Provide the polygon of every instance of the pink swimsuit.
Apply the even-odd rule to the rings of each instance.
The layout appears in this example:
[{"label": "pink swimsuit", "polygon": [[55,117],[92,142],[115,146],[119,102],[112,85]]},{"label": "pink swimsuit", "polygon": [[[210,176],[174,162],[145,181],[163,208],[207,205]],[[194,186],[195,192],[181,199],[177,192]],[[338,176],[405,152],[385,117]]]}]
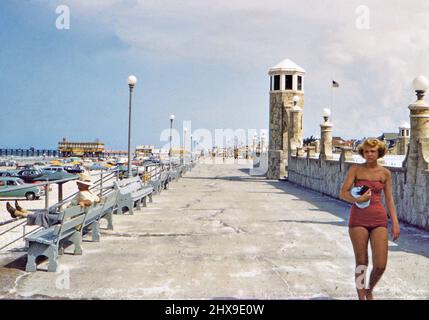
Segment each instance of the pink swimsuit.
[{"label": "pink swimsuit", "polygon": [[358,187],[366,185],[371,189],[371,193],[370,205],[367,207],[362,209],[353,204],[350,211],[349,223],[349,227],[353,228],[359,226],[364,227],[370,231],[375,228],[380,227],[388,228],[388,219],[386,210],[381,202],[381,198],[382,192],[384,188],[384,184],[380,181],[367,180],[363,180],[357,179],[354,186]]}]

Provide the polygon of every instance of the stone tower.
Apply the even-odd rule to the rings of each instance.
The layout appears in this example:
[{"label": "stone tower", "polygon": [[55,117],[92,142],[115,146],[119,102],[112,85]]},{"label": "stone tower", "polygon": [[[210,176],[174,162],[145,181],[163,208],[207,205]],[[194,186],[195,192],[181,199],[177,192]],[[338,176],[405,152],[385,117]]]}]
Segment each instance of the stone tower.
[{"label": "stone tower", "polygon": [[410,125],[407,123],[403,123],[399,128],[399,136],[397,140],[397,146],[396,153],[399,155],[405,155],[406,153],[410,138]]},{"label": "stone tower", "polygon": [[288,158],[290,152],[297,147],[302,138],[302,112],[304,104],[304,78],[305,70],[289,59],[285,59],[273,67],[269,69],[270,83],[270,113],[268,163],[267,179],[278,179],[282,178],[286,175]]}]

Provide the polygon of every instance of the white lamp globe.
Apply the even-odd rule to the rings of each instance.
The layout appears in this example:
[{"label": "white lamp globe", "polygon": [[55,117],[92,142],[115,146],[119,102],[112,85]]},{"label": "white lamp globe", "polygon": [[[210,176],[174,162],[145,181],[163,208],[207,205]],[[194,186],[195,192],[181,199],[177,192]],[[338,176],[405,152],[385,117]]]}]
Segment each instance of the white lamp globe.
[{"label": "white lamp globe", "polygon": [[128,78],[128,85],[135,85],[137,83],[137,79],[134,75],[130,75]]},{"label": "white lamp globe", "polygon": [[170,120],[174,120],[175,118],[175,116],[174,115],[170,115]]},{"label": "white lamp globe", "polygon": [[422,75],[420,75],[413,80],[413,86],[414,90],[419,91],[426,91],[429,87],[429,79]]},{"label": "white lamp globe", "polygon": [[331,115],[331,110],[328,108],[324,108],[323,111],[323,117],[330,117]]}]

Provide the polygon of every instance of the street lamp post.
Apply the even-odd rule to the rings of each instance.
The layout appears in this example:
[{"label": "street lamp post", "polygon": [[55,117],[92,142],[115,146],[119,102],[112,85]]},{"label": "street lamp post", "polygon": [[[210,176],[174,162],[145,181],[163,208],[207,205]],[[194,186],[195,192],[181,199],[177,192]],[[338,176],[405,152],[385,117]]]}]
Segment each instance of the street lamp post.
[{"label": "street lamp post", "polygon": [[129,99],[129,116],[128,137],[128,177],[129,179],[132,175],[131,166],[131,126],[132,112],[131,114],[132,106],[132,96],[134,87],[137,82],[137,78],[133,75],[128,76],[128,83],[130,92]]},{"label": "street lamp post", "polygon": [[193,161],[193,136],[191,133],[190,138],[191,146],[190,150],[191,150],[190,154],[191,158],[191,164]]},{"label": "street lamp post", "polygon": [[182,157],[183,161],[181,162],[185,163],[186,161],[185,157],[186,149],[186,140],[187,128],[184,128],[183,145],[183,149],[182,151],[183,153]]},{"label": "street lamp post", "polygon": [[174,117],[176,116],[172,115],[170,117],[170,141],[169,158],[169,166],[171,171],[171,163],[172,147],[172,130],[173,120],[176,118]]}]

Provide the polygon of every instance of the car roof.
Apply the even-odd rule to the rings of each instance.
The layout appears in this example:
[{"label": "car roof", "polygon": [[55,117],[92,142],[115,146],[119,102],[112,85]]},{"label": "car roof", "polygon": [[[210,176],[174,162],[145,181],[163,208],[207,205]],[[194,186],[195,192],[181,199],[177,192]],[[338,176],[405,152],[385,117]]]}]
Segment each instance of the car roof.
[{"label": "car roof", "polygon": [[8,180],[6,181],[15,180],[21,179],[20,180],[22,179],[18,177],[17,177],[0,177],[0,180],[4,181]]}]

